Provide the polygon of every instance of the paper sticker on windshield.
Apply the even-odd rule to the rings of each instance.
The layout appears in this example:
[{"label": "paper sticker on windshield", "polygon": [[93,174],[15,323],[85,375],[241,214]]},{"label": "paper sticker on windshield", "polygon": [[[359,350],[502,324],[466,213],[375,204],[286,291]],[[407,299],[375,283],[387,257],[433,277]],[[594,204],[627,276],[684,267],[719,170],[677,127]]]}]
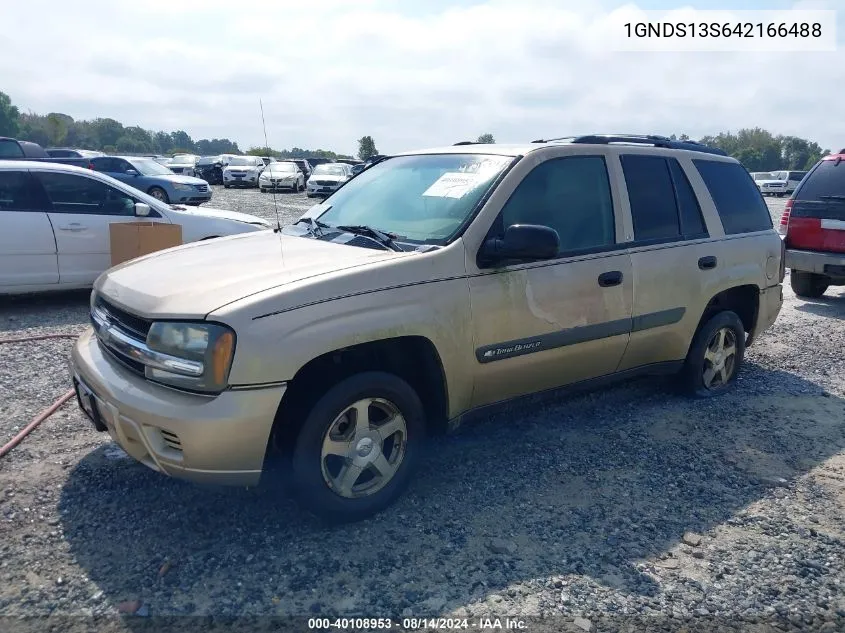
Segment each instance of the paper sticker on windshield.
[{"label": "paper sticker on windshield", "polygon": [[450,198],[460,198],[477,186],[487,178],[484,175],[476,173],[458,172],[446,172],[425,191],[421,194],[424,196]]}]

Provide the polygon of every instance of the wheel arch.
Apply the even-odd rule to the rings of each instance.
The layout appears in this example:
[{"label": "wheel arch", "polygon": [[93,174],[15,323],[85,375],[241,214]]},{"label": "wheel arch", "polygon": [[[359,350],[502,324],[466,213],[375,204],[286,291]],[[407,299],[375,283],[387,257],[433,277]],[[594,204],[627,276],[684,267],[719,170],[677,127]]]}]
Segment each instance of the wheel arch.
[{"label": "wheel arch", "polygon": [[446,374],[440,354],[431,339],[421,335],[405,335],[360,343],[323,353],[304,364],[289,382],[274,419],[267,453],[286,455],[293,445],[300,427],[309,409],[329,387],[348,377],[364,371],[384,371],[396,375],[409,383],[419,396],[423,404],[429,433],[436,434],[444,433],[447,429],[449,402]]},{"label": "wheel arch", "polygon": [[728,310],[735,312],[739,317],[747,334],[746,347],[750,345],[755,336],[755,327],[759,310],[760,294],[760,287],[755,284],[743,284],[726,289],[716,294],[708,301],[696,327],[695,333],[716,313]]}]

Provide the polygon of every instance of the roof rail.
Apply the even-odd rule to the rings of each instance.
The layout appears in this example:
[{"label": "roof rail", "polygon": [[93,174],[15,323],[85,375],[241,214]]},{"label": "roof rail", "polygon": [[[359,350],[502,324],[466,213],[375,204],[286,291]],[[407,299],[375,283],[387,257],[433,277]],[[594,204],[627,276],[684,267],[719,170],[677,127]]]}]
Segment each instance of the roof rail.
[{"label": "roof rail", "polygon": [[453,144],[453,146],[469,145],[476,144],[478,144],[476,142],[472,141],[460,141]]},{"label": "roof rail", "polygon": [[565,141],[578,144],[609,144],[613,143],[640,144],[666,148],[688,150],[727,156],[727,153],[720,149],[689,140],[684,141],[671,139],[667,137],[658,135],[616,134],[590,134],[592,135],[573,136],[536,140],[531,143],[543,143],[555,141]]}]

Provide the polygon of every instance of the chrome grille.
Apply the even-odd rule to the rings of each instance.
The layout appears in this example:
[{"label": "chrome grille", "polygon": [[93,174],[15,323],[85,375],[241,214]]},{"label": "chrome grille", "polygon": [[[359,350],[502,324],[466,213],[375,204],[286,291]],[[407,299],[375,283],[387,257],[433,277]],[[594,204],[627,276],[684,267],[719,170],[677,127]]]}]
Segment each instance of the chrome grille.
[{"label": "chrome grille", "polygon": [[194,185],[197,190],[201,192],[207,192],[208,190],[208,185],[207,185],[201,184],[203,185]]},{"label": "chrome grille", "polygon": [[313,182],[318,185],[327,186],[332,186],[337,184],[337,182],[335,181],[321,180],[314,180]]},{"label": "chrome grille", "polygon": [[118,307],[104,299],[102,296],[98,296],[95,302],[95,306],[108,317],[108,320],[115,326],[127,334],[142,341],[146,340],[147,335],[152,324],[152,321],[134,315]]}]

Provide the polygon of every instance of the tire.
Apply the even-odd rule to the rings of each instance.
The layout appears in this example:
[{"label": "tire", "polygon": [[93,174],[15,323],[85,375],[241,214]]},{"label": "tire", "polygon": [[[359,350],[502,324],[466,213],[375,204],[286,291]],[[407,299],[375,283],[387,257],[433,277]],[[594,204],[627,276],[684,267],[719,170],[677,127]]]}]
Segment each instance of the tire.
[{"label": "tire", "polygon": [[[693,339],[679,379],[681,389],[690,396],[700,398],[712,397],[729,391],[734,388],[744,357],[746,334],[742,322],[737,314],[731,311],[724,311],[716,314],[700,326]],[[723,341],[721,349],[733,349],[732,353],[719,352],[719,340]]]},{"label": "tire", "polygon": [[300,183],[298,181],[296,190],[298,194],[299,193],[305,190],[305,184],[304,182]]},{"label": "tire", "polygon": [[830,279],[824,275],[790,269],[790,285],[797,296],[808,298],[819,298],[825,293],[830,284]]},{"label": "tire", "polygon": [[159,187],[154,186],[149,189],[147,193],[153,197],[168,205],[169,202],[169,198],[165,190]]},{"label": "tire", "polygon": [[[426,430],[423,406],[417,394],[409,384],[393,374],[375,371],[361,373],[342,380],[330,389],[317,401],[306,418],[296,440],[292,458],[293,491],[300,504],[322,519],[334,523],[358,521],[377,513],[389,506],[400,496],[409,482],[424,445]],[[392,424],[397,430],[383,438],[377,431],[380,417],[393,411]],[[363,429],[351,422],[362,409],[354,409],[352,405],[370,402],[365,409],[369,424]],[[346,455],[326,451],[324,440]],[[378,461],[390,473],[389,477],[379,476]],[[342,476],[345,468],[350,475],[344,483]],[[385,459],[384,450],[391,454]]]},{"label": "tire", "polygon": [[267,193],[267,190],[264,188],[260,188],[260,193],[265,194]]},{"label": "tire", "polygon": [[230,187],[230,185],[226,184],[223,185],[225,189],[229,189]]}]

